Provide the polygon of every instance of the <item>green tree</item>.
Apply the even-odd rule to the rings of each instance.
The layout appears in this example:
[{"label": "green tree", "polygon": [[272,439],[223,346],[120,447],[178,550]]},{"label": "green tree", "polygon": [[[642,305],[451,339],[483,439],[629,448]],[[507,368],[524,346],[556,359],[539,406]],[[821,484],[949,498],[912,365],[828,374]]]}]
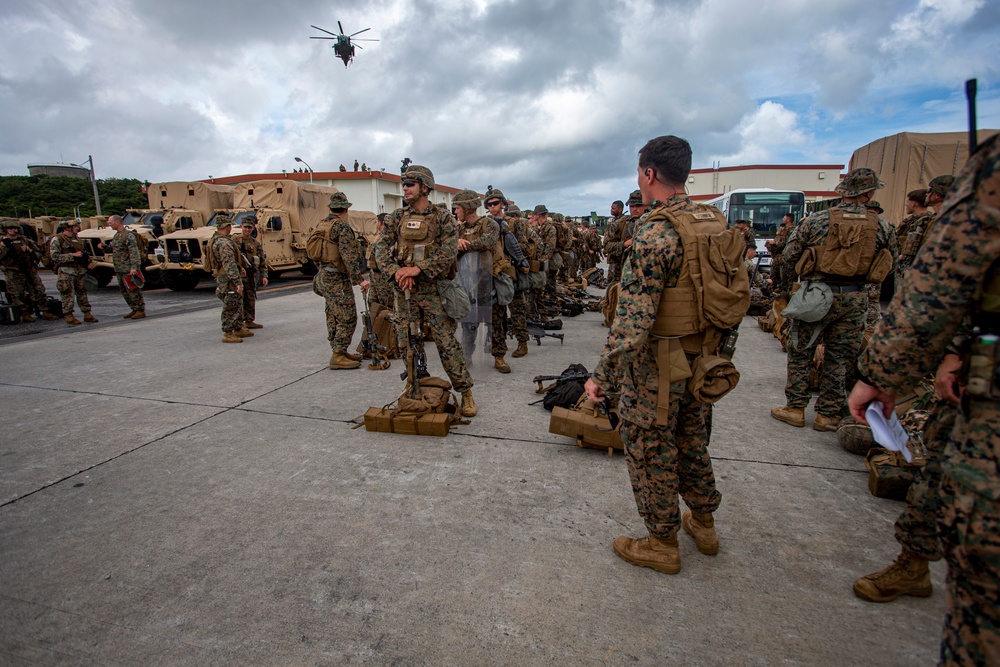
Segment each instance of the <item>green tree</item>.
[{"label": "green tree", "polygon": [[[76,207],[80,205],[80,215],[84,217],[96,215],[92,188],[89,180],[69,177],[39,175],[35,176],[0,176],[0,215],[12,217],[36,217],[44,215],[52,215],[61,217],[74,215]],[[146,208],[148,198],[142,191],[142,182],[137,179],[110,178],[97,180],[97,186],[103,215],[122,214],[128,208]]]}]

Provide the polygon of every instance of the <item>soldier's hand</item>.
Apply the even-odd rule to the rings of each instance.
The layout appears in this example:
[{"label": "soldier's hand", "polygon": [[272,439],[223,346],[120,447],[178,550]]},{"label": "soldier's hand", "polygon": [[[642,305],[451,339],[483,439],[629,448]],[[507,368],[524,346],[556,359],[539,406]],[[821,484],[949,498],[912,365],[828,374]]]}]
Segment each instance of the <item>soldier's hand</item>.
[{"label": "soldier's hand", "polygon": [[86,268],[89,270],[96,268],[96,262],[90,262],[87,266]]},{"label": "soldier's hand", "polygon": [[262,277],[261,285],[265,287],[267,286],[269,281],[268,280],[265,276],[263,279]]},{"label": "soldier's hand", "polygon": [[952,354],[946,354],[935,374],[935,385],[937,396],[956,404],[960,402],[962,390],[958,384],[958,373],[960,372],[962,364],[960,356]]},{"label": "soldier's hand", "polygon": [[869,404],[874,400],[879,400],[883,405],[883,415],[889,419],[895,406],[895,397],[879,389],[859,380],[855,385],[848,399],[848,404],[852,416],[863,424],[868,424],[865,413]]},{"label": "soldier's hand", "polygon": [[360,284],[360,287],[363,294],[367,294],[370,287],[370,282],[367,280],[362,280]]},{"label": "soldier's hand", "polygon": [[465,239],[458,239],[458,247],[459,251],[466,251],[471,243]]},{"label": "soldier's hand", "polygon": [[236,287],[236,293],[242,295],[244,290],[243,286],[244,285],[240,284]]},{"label": "soldier's hand", "polygon": [[77,257],[83,257],[83,253],[82,251],[78,251],[74,253],[72,253],[72,256]]},{"label": "soldier's hand", "polygon": [[602,403],[605,399],[604,393],[602,389],[592,378],[588,378],[584,387],[588,399],[595,403]]}]

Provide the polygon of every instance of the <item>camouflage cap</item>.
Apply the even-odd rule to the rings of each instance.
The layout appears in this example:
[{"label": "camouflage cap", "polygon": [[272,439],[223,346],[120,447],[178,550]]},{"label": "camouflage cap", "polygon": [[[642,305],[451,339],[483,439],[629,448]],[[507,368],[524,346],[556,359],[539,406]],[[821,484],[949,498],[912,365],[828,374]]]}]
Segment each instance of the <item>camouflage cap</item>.
[{"label": "camouflage cap", "polygon": [[840,184],[835,188],[835,192],[845,197],[857,197],[864,193],[884,187],[884,183],[880,181],[875,171],[867,167],[863,167],[852,170],[848,173]]},{"label": "camouflage cap", "polygon": [[535,206],[532,212],[533,215],[547,215],[549,212],[547,208],[544,204],[540,204]]},{"label": "camouflage cap", "polygon": [[251,214],[241,217],[241,224],[252,223],[257,224],[258,220],[257,216],[253,213],[249,213]]},{"label": "camouflage cap", "polygon": [[946,196],[954,183],[955,177],[951,175],[942,175],[931,180],[928,187],[928,190],[942,197]]},{"label": "camouflage cap", "polygon": [[508,204],[506,211],[507,215],[511,217],[521,217],[522,215],[520,208],[513,204]]},{"label": "camouflage cap", "polygon": [[473,211],[478,209],[481,203],[479,195],[474,191],[470,189],[462,189],[452,197],[452,204],[455,206],[461,206],[464,210]]},{"label": "camouflage cap", "polygon": [[402,180],[415,180],[421,183],[431,190],[435,189],[435,184],[432,172],[426,167],[418,165],[410,165],[402,175]]},{"label": "camouflage cap", "polygon": [[217,214],[215,218],[215,227],[219,229],[232,226],[232,219],[228,215],[222,214]]},{"label": "camouflage cap", "polygon": [[507,199],[501,190],[495,188],[490,190],[486,194],[486,201],[497,198],[501,200],[502,202],[507,203]]},{"label": "camouflage cap", "polygon": [[563,222],[564,218],[563,214],[559,213],[553,213],[552,216],[553,220],[557,222]]},{"label": "camouflage cap", "polygon": [[637,189],[632,192],[629,196],[627,204],[630,206],[637,205],[643,205],[643,201],[641,191]]},{"label": "camouflage cap", "polygon": [[328,206],[329,210],[344,210],[350,208],[352,204],[343,192],[338,192],[331,195]]},{"label": "camouflage cap", "polygon": [[866,208],[873,210],[880,214],[884,212],[884,210],[880,203],[876,200],[871,200],[865,204]]}]

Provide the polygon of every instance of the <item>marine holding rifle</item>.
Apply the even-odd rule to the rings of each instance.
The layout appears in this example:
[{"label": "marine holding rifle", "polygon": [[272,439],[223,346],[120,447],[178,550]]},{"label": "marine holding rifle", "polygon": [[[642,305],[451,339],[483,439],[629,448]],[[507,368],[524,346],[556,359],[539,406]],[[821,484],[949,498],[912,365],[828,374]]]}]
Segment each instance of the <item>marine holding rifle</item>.
[{"label": "marine holding rifle", "polygon": [[[435,186],[432,172],[424,166],[410,165],[402,175],[403,205],[387,217],[375,247],[375,255],[379,270],[393,278],[395,294],[394,309],[400,350],[406,349],[406,338],[411,322],[422,321],[434,340],[443,366],[455,390],[461,393],[461,414],[466,417],[476,416],[477,409],[471,391],[473,381],[468,371],[460,344],[455,336],[457,322],[446,314],[438,289],[438,281],[449,278],[455,268],[458,249],[458,226],[450,213],[430,203],[429,194]],[[422,350],[424,341],[418,340],[413,343]]]},{"label": "marine holding rifle", "polygon": [[266,260],[263,244],[257,238],[257,217],[253,214],[241,218],[241,232],[238,240],[234,238],[246,265],[246,274],[243,280],[243,304],[244,326],[247,330],[264,328],[255,321],[258,277],[261,286],[266,287],[268,283]]},{"label": "marine holding rifle", "polygon": [[44,320],[54,320],[59,319],[47,311],[47,298],[44,286],[38,274],[37,265],[42,253],[34,242],[22,236],[20,224],[15,219],[4,219],[0,225],[3,229],[3,235],[0,239],[0,268],[5,274],[8,294],[21,313],[22,320],[29,323],[34,321],[33,313],[38,312]]}]

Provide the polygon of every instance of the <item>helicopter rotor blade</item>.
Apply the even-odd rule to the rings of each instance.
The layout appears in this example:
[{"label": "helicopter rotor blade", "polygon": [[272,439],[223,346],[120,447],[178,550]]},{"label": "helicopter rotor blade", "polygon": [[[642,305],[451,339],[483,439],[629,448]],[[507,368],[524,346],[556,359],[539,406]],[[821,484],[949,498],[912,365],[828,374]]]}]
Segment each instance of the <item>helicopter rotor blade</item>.
[{"label": "helicopter rotor blade", "polygon": [[336,37],[314,36],[310,36],[310,39],[334,40],[339,39]]},{"label": "helicopter rotor blade", "polygon": [[338,27],[340,31],[340,34],[344,34],[344,30],[343,29],[340,21],[338,19]]},{"label": "helicopter rotor blade", "polygon": [[319,30],[335,37],[338,35],[336,34],[324,29],[314,25],[310,25],[310,27]]},{"label": "helicopter rotor blade", "polygon": [[376,42],[381,41],[377,39],[352,39],[352,43],[361,41]]},{"label": "helicopter rotor blade", "polygon": [[356,35],[367,31],[371,29],[372,28],[366,28],[362,30],[357,32],[350,35],[348,36],[353,37]]},{"label": "helicopter rotor blade", "polygon": [[358,49],[362,49],[363,51],[363,47],[361,45],[355,44],[354,44],[352,40],[352,46]]}]

